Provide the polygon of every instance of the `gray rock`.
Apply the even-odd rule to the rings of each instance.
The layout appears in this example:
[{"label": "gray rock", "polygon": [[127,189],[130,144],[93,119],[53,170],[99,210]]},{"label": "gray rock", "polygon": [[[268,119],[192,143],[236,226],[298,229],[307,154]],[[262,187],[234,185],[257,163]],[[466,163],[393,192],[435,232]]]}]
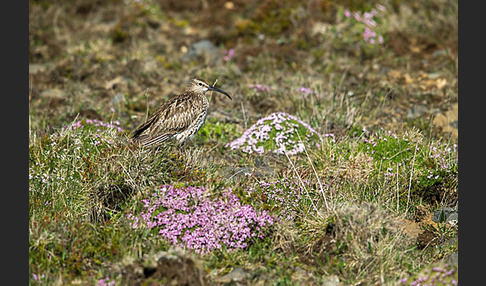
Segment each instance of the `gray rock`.
[{"label": "gray rock", "polygon": [[50,62],[46,62],[44,63],[29,63],[29,74],[35,74],[48,71],[49,70],[54,66],[54,64]]},{"label": "gray rock", "polygon": [[124,95],[120,93],[117,93],[113,98],[111,101],[112,104],[115,105],[123,103],[124,99]]},{"label": "gray rock", "polygon": [[262,178],[267,177],[273,175],[275,170],[273,167],[269,166],[265,166],[257,168],[253,167],[244,166],[242,167],[232,167],[228,168],[229,177],[235,181],[236,181],[244,177],[249,176],[253,176],[258,178]]},{"label": "gray rock", "polygon": [[222,62],[222,59],[219,48],[214,45],[213,43],[208,40],[203,40],[192,44],[189,48],[186,54],[183,55],[181,59],[184,61],[202,60],[207,63],[213,64],[217,63]]},{"label": "gray rock", "polygon": [[458,220],[458,213],[456,212],[452,212],[454,213],[451,213],[447,219],[447,221]]},{"label": "gray rock", "polygon": [[163,280],[169,281],[167,285],[198,285],[203,286],[208,284],[207,276],[200,263],[182,249],[175,248],[168,251],[161,251],[157,253],[153,253],[146,255],[141,259],[133,261],[122,269],[122,274],[127,285],[146,285],[146,279]]},{"label": "gray rock", "polygon": [[427,113],[428,109],[428,107],[423,105],[414,105],[416,106],[412,106],[410,110],[408,111],[407,116],[408,118],[413,119],[420,117]]},{"label": "gray rock", "polygon": [[60,102],[66,99],[66,94],[63,90],[57,89],[47,89],[40,93],[40,97],[51,100]]},{"label": "gray rock", "polygon": [[458,215],[454,208],[448,207],[443,207],[434,211],[432,218],[433,221],[436,222],[445,222],[459,218],[458,217]]},{"label": "gray rock", "polygon": [[453,253],[448,257],[447,261],[449,264],[457,267],[458,265],[458,253],[457,251]]},{"label": "gray rock", "polygon": [[156,71],[160,68],[158,63],[157,60],[147,60],[142,63],[142,67],[141,68],[143,72],[148,73],[155,71]]},{"label": "gray rock", "polygon": [[218,281],[216,282],[225,283],[238,282],[242,282],[247,279],[249,275],[243,268],[239,267],[238,267],[234,269],[229,273],[221,277],[216,279]]},{"label": "gray rock", "polygon": [[45,65],[39,64],[29,64],[29,74],[34,74],[42,72],[46,70],[46,69]]},{"label": "gray rock", "polygon": [[331,275],[323,278],[323,284],[321,285],[328,286],[339,286],[340,284],[340,282],[338,276],[334,275]]},{"label": "gray rock", "polygon": [[454,138],[458,138],[458,104],[456,103],[452,105],[452,106],[449,110],[437,114],[436,113],[432,122],[434,126],[440,128],[443,132],[447,133],[451,133]]}]

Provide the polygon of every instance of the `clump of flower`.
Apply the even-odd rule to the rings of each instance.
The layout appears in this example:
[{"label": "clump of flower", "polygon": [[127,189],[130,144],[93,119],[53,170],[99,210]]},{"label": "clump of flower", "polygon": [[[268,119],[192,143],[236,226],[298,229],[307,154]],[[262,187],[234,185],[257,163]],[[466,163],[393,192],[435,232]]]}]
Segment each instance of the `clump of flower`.
[{"label": "clump of flower", "polygon": [[220,249],[224,246],[229,250],[247,247],[250,240],[264,237],[267,228],[273,224],[274,220],[266,211],[258,212],[248,205],[242,205],[237,196],[232,194],[230,190],[223,192],[221,198],[214,200],[209,198],[205,188],[199,187],[193,187],[177,188],[171,185],[167,185],[155,190],[148,198],[142,200],[142,212],[138,215],[130,214],[126,217],[133,228],[148,228],[156,230],[156,236],[163,238],[176,245],[192,249],[199,253],[205,253],[216,249]]},{"label": "clump of flower", "polygon": [[34,280],[37,281],[41,281],[44,277],[45,279],[45,274],[40,275],[32,274]]},{"label": "clump of flower", "polygon": [[298,91],[304,94],[305,95],[314,95],[318,93],[316,91],[306,87],[300,87],[296,89],[298,90],[296,91]]},{"label": "clump of flower", "polygon": [[115,121],[112,123],[108,123],[95,119],[85,119],[87,120],[77,121],[70,125],[66,125],[62,127],[63,132],[65,129],[74,130],[81,128],[82,129],[88,127],[94,127],[96,131],[101,132],[99,131],[110,129],[112,129],[120,133],[122,133],[125,131],[120,127],[120,123],[119,121]]},{"label": "clump of flower", "polygon": [[[115,145],[116,135],[125,131],[119,126],[120,122],[107,123],[94,119],[85,119],[62,127],[61,132],[56,132],[47,136],[42,139],[42,150],[41,154],[43,159],[39,162],[29,161],[29,185],[35,190],[39,187],[52,187],[56,188],[63,184],[81,184],[80,177],[73,174],[80,171],[75,168],[67,168],[63,163],[83,160],[93,154],[97,154],[106,148],[111,148]],[[44,206],[49,206],[50,202],[46,202]]]},{"label": "clump of flower", "polygon": [[457,159],[457,144],[453,144],[452,147],[447,143],[434,142],[429,148],[429,152],[428,154],[429,158],[435,161],[437,166],[439,170],[447,170],[453,167],[453,164],[455,164]]},{"label": "clump of flower", "polygon": [[378,4],[368,12],[352,12],[348,10],[344,10],[344,16],[347,18],[353,19],[360,23],[364,24],[364,30],[362,33],[363,40],[368,43],[373,44],[377,43],[382,44],[384,41],[383,36],[377,33],[377,29],[378,25],[375,19],[379,17],[386,9],[383,5]]},{"label": "clump of flower", "polygon": [[400,280],[398,285],[411,285],[415,286],[424,285],[458,285],[457,276],[457,271],[449,266],[445,265],[440,267],[433,267],[430,272],[430,269],[426,269],[420,274],[416,277],[412,278],[403,278]]},{"label": "clump of flower", "polygon": [[292,115],[281,112],[273,113],[266,117],[260,119],[253,125],[243,133],[241,137],[227,144],[226,147],[230,147],[232,150],[237,149],[250,154],[254,152],[261,153],[268,151],[279,154],[295,155],[303,152],[305,147],[319,146],[323,137],[306,123]]},{"label": "clump of flower", "polygon": [[267,85],[255,84],[257,85],[250,85],[249,88],[257,92],[269,92],[271,91],[271,87]]},{"label": "clump of flower", "polygon": [[384,176],[386,180],[396,179],[398,175],[403,174],[403,170],[407,172],[413,170],[416,175],[418,180],[429,185],[442,181],[447,177],[454,173],[457,166],[457,144],[451,145],[447,143],[435,142],[425,142],[420,138],[414,138],[407,135],[397,136],[394,132],[382,130],[368,138],[364,138],[360,149],[371,156],[384,172]]},{"label": "clump of flower", "polygon": [[301,210],[300,206],[305,204],[303,202],[313,201],[312,205],[316,206],[318,208],[322,207],[323,203],[320,196],[307,180],[303,180],[302,183],[297,179],[284,178],[269,182],[261,181],[247,188],[247,197],[255,197],[263,201],[265,208],[273,209],[278,213],[277,218],[279,220],[286,220],[291,221],[299,217]]},{"label": "clump of flower", "polygon": [[227,62],[231,60],[234,56],[234,49],[225,50],[227,49],[223,50],[222,52],[224,56],[223,58],[225,62]]},{"label": "clump of flower", "polygon": [[96,286],[114,286],[116,285],[115,281],[110,281],[110,277],[106,276],[107,277],[98,280]]},{"label": "clump of flower", "polygon": [[106,145],[112,145],[113,143],[110,139],[111,136],[117,133],[123,133],[124,129],[120,127],[120,121],[115,121],[112,123],[108,123],[95,119],[85,119],[87,120],[77,121],[69,125],[62,126],[62,131],[68,130],[75,131],[74,135],[79,135],[83,132],[92,132],[93,134],[94,146],[102,144]]}]

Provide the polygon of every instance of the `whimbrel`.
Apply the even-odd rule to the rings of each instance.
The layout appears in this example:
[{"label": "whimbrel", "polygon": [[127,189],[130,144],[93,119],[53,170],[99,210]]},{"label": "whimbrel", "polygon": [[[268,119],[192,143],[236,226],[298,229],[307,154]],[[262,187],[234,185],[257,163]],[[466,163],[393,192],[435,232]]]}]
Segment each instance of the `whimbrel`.
[{"label": "whimbrel", "polygon": [[214,86],[199,78],[193,78],[189,83],[183,92],[169,100],[162,105],[151,115],[147,121],[139,126],[133,133],[131,137],[134,141],[146,146],[157,144],[170,140],[176,140],[182,147],[186,141],[192,139],[198,132],[204,123],[209,109],[209,103],[205,95],[206,91],[216,91],[223,94],[232,99],[228,93]]}]

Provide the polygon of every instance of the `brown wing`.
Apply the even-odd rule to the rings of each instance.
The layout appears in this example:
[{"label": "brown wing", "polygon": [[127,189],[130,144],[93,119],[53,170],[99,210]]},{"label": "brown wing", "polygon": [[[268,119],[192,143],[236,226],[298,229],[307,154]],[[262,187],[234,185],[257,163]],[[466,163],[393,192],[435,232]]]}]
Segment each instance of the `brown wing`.
[{"label": "brown wing", "polygon": [[193,94],[184,93],[173,98],[157,109],[146,122],[139,126],[132,134],[132,138],[146,146],[163,142],[170,139],[177,134],[185,130],[189,127],[202,111],[204,104],[203,98]]}]

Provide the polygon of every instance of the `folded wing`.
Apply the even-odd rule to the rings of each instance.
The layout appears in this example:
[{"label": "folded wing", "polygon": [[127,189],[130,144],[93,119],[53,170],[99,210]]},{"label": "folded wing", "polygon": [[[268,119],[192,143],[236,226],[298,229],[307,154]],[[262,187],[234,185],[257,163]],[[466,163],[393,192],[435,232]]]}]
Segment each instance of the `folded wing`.
[{"label": "folded wing", "polygon": [[192,95],[182,94],[170,100],[156,110],[147,121],[138,127],[133,133],[131,137],[133,140],[147,146],[164,142],[171,139],[178,134],[188,129],[198,117],[200,113],[198,109],[193,106],[201,106],[200,98]]}]

